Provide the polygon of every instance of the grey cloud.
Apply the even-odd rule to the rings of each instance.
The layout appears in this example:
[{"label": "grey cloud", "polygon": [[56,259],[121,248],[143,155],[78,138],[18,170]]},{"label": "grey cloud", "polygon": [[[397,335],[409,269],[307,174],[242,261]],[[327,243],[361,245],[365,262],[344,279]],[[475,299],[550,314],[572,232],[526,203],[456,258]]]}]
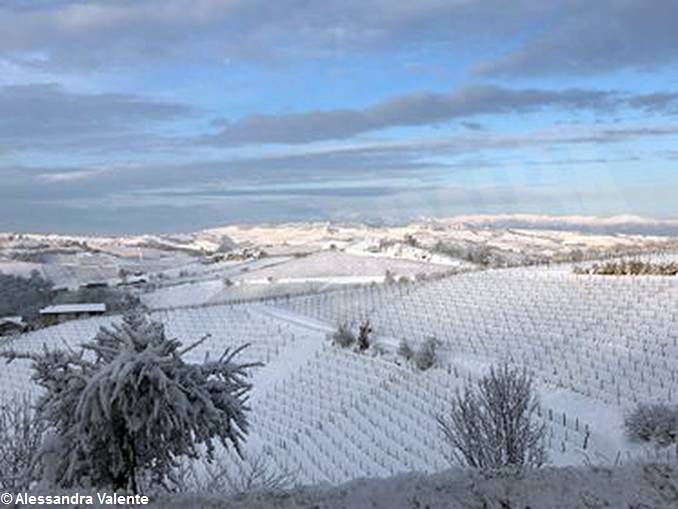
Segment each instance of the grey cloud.
[{"label": "grey cloud", "polygon": [[377,124],[365,112],[350,110],[341,111],[323,111],[293,114],[271,115],[251,115],[231,123],[226,121],[220,122],[225,126],[218,134],[204,138],[209,143],[228,145],[238,145],[254,143],[306,143],[319,140],[336,139],[345,139],[359,133],[377,128]]},{"label": "grey cloud", "polygon": [[[369,142],[296,155],[284,154],[246,159],[225,159],[221,161],[199,161],[177,164],[147,164],[134,167],[119,167],[111,166],[54,168],[0,166],[4,184],[0,189],[0,199],[68,201],[85,197],[93,199],[106,196],[113,192],[139,195],[189,192],[194,189],[223,191],[224,184],[234,193],[246,193],[264,189],[299,187],[301,181],[306,186],[329,187],[367,180],[383,182],[399,179],[429,180],[441,172],[463,169],[478,169],[496,166],[489,158],[493,152],[502,153],[534,148],[539,149],[572,145],[629,143],[640,139],[678,136],[678,124],[667,126],[639,126],[620,128],[601,127],[568,131],[538,131],[517,135],[508,135],[486,132],[412,141],[384,142]],[[542,155],[536,163],[528,151],[518,159],[532,166],[557,164],[557,157],[548,162]],[[611,161],[614,153],[605,153],[606,159],[584,159],[584,163]],[[562,166],[575,161],[565,159]]]},{"label": "grey cloud", "polygon": [[481,131],[485,130],[485,128],[481,123],[470,121],[462,121],[460,124],[465,128],[472,131]]},{"label": "grey cloud", "polygon": [[446,43],[482,41],[489,37],[501,37],[522,29],[526,23],[558,11],[562,5],[532,0],[514,0],[509,4],[502,0],[479,0],[468,2],[450,2],[435,0],[412,2],[396,2],[381,0],[326,0],[322,2],[308,2],[304,0],[229,0],[128,0],[112,2],[85,2],[74,0],[51,2],[0,2],[0,54],[21,59],[29,55],[28,61],[37,66],[89,68],[99,66],[126,65],[161,59],[195,57],[219,61],[225,58],[260,60],[334,55],[349,51],[379,50],[411,47],[426,41]]},{"label": "grey cloud", "polygon": [[477,67],[478,73],[496,75],[523,75],[556,74],[564,75],[593,74],[628,68],[645,70],[668,64],[675,64],[678,59],[678,32],[675,28],[675,21],[678,17],[678,2],[673,0],[573,0],[562,4],[569,6],[555,21],[544,26],[541,35],[528,39],[522,47],[492,62],[484,63]]},{"label": "grey cloud", "polygon": [[[290,200],[288,196],[198,197],[194,200],[177,200],[172,197],[162,197],[156,201],[147,201],[135,196],[130,199],[104,203],[100,200],[85,202],[72,206],[50,203],[35,204],[22,202],[0,201],[0,231],[33,231],[73,233],[132,233],[194,231],[201,228],[226,224],[323,220],[344,221],[395,222],[410,221],[422,216],[431,217],[475,213],[542,213],[545,206],[553,214],[585,214],[608,215],[621,212],[653,216],[675,212],[674,189],[619,188],[593,189],[585,187],[562,189],[556,186],[517,186],[509,183],[485,186],[481,189],[475,186],[449,184],[432,187],[394,187],[383,193],[358,195],[323,195]],[[638,200],[640,195],[647,199]]]},{"label": "grey cloud", "polygon": [[[483,133],[409,141],[387,142],[371,142],[356,144],[352,147],[337,149],[329,154],[341,153],[344,158],[350,154],[362,157],[368,156],[377,161],[382,156],[394,160],[422,161],[422,157],[457,156],[464,154],[483,153],[490,151],[519,150],[532,147],[553,148],[563,146],[592,145],[607,145],[632,142],[648,138],[660,139],[678,136],[678,123],[658,126],[633,126],[617,127],[599,126],[591,129],[579,126],[575,129],[564,129],[535,131],[523,134],[507,135],[492,133]],[[321,157],[320,153],[315,157]]]},{"label": "grey cloud", "polygon": [[[59,146],[77,151],[104,147],[108,145],[134,147],[147,129],[154,124],[173,121],[194,114],[192,108],[178,103],[166,102],[125,94],[86,94],[69,92],[55,84],[34,84],[32,85],[8,86],[0,88],[0,149],[11,150]],[[149,145],[151,140],[146,139],[144,144]]]},{"label": "grey cloud", "polygon": [[[4,182],[0,189],[0,229],[52,229],[56,231],[118,231],[133,227],[134,231],[165,230],[241,221],[259,221],[332,217],[336,219],[342,207],[349,211],[355,205],[363,216],[386,210],[388,202],[400,203],[409,195],[413,203],[417,194],[422,197],[417,209],[424,213],[434,213],[435,202],[445,209],[446,199],[454,195],[449,188],[450,177],[456,172],[495,171],[499,167],[558,167],[554,171],[583,164],[606,164],[624,161],[629,152],[628,145],[638,139],[678,136],[678,125],[667,126],[597,127],[507,135],[488,132],[427,140],[367,143],[297,155],[285,155],[213,162],[197,161],[183,164],[130,167],[74,167],[66,168],[0,167]],[[572,158],[572,149],[549,160],[543,149],[586,144],[596,145],[624,143],[624,151],[601,150],[601,158]],[[462,202],[459,210],[479,210],[477,206],[495,201],[492,192],[474,185],[458,192],[472,201]],[[527,195],[522,192],[510,205],[521,205]],[[368,204],[380,203],[384,210]]]},{"label": "grey cloud", "polygon": [[608,110],[617,104],[617,94],[605,91],[570,89],[559,91],[537,90],[517,90],[488,85],[474,85],[446,94],[422,93],[398,97],[379,103],[363,110],[336,110],[274,115],[250,115],[232,123],[222,122],[226,125],[219,133],[206,139],[211,144],[236,145],[252,143],[306,143],[321,140],[349,138],[362,133],[391,127],[428,125],[485,114],[504,114],[529,111],[549,107],[579,109]]},{"label": "grey cloud", "polygon": [[628,102],[630,106],[641,109],[647,112],[660,113],[678,113],[678,93],[674,92],[658,92],[650,94],[644,94],[638,95],[629,99]]},{"label": "grey cloud", "polygon": [[93,129],[102,130],[128,125],[132,122],[151,120],[167,120],[187,115],[191,112],[191,108],[181,104],[151,100],[132,95],[118,94],[82,94],[69,92],[55,84],[34,84],[30,85],[8,86],[0,88],[0,136],[16,136],[31,135],[47,136],[59,134],[66,129],[72,132],[89,132]]},{"label": "grey cloud", "polygon": [[163,59],[204,59],[214,61],[233,59],[256,61],[334,56],[357,51],[391,51],[431,45],[448,47],[452,58],[458,46],[484,48],[489,40],[499,44],[518,39],[524,41],[522,47],[478,68],[479,72],[491,74],[589,74],[630,67],[640,69],[675,63],[678,58],[678,35],[674,28],[678,5],[674,0],[480,0],[459,2],[434,0],[399,2],[380,0],[326,0],[320,3],[301,0],[128,0],[113,2],[85,2],[73,0],[49,2],[0,2],[0,55],[32,66],[83,69],[140,64]]}]

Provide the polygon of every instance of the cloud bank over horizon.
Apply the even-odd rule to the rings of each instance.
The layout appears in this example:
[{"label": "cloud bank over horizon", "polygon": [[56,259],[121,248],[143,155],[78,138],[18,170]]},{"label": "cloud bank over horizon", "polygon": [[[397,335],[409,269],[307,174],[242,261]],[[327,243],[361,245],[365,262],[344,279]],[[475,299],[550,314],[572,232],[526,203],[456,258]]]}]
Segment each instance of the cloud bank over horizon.
[{"label": "cloud bank over horizon", "polygon": [[228,223],[317,219],[399,221],[423,216],[513,212],[677,217],[678,59],[678,4],[670,0],[556,0],[550,3],[533,0],[425,0],[418,2],[331,0],[324,2],[237,0],[123,0],[116,2],[73,0],[0,0],[0,230],[118,232],[169,231]]}]

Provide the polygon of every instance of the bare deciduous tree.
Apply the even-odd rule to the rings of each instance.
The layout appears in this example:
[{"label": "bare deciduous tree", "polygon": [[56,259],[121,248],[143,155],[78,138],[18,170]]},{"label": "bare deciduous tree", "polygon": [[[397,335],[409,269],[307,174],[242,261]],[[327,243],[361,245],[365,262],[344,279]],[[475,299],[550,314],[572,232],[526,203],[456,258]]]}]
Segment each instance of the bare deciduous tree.
[{"label": "bare deciduous tree", "polygon": [[462,395],[458,395],[447,418],[439,416],[438,423],[447,443],[451,446],[453,458],[462,464],[484,471],[494,471],[509,468],[519,469],[541,467],[547,459],[544,444],[545,428],[544,424],[537,424],[534,419],[539,406],[539,401],[533,389],[533,379],[523,370],[512,369],[505,364],[497,368],[491,368],[490,373],[482,378],[475,387],[467,387]]},{"label": "bare deciduous tree", "polygon": [[624,422],[627,435],[632,441],[649,442],[653,441],[662,446],[666,446],[676,442],[678,435],[678,406],[672,406],[660,403],[652,404],[639,403],[626,417]]},{"label": "bare deciduous tree", "polygon": [[0,486],[3,490],[12,491],[18,491],[28,489],[38,476],[38,468],[37,464],[38,454],[46,429],[46,423],[38,418],[28,396],[16,396],[0,405]]},{"label": "bare deciduous tree", "polygon": [[354,334],[350,329],[348,323],[343,323],[338,326],[337,330],[330,335],[332,343],[342,348],[347,348],[355,344],[356,338]]}]

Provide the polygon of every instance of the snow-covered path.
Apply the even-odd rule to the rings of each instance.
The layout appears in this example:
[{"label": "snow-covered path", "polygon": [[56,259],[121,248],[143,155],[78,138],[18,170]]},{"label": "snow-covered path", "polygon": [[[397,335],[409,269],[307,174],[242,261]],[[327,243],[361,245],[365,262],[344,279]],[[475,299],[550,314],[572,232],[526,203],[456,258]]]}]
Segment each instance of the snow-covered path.
[{"label": "snow-covered path", "polygon": [[326,322],[291,311],[275,307],[268,306],[263,304],[251,304],[250,309],[254,312],[256,312],[303,327],[307,329],[325,333],[332,332],[336,328]]},{"label": "snow-covered path", "polygon": [[308,330],[308,334],[295,337],[294,348],[284,348],[275,360],[256,372],[250,397],[253,405],[264,398],[268,393],[312,359],[317,351],[322,348],[326,332],[333,329],[321,322],[290,312],[282,311],[262,305],[251,306],[251,313],[256,314],[261,314],[288,322],[296,326],[300,326]]}]

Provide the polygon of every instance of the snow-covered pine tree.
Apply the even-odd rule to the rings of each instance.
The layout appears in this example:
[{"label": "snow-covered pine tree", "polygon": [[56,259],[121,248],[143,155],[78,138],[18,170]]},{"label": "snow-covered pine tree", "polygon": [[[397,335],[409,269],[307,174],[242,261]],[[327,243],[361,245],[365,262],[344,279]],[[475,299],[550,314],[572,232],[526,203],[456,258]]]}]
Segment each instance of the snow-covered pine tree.
[{"label": "snow-covered pine tree", "polygon": [[139,480],[142,475],[157,483],[164,483],[181,457],[198,458],[203,451],[208,461],[213,461],[216,442],[235,449],[239,453],[248,429],[247,393],[251,387],[247,379],[247,370],[257,364],[238,364],[233,359],[247,344],[232,351],[228,349],[216,360],[194,365],[185,361],[183,355],[206,339],[202,339],[183,349],[179,340],[167,338],[162,324],[140,314],[130,314],[111,328],[102,327],[94,339],[78,353],[46,350],[39,354],[5,353],[7,358],[29,358],[33,360],[34,380],[46,390],[37,405],[39,413],[53,428],[54,436],[43,449],[43,458],[49,457],[55,482],[63,486],[85,484],[139,492]]}]

